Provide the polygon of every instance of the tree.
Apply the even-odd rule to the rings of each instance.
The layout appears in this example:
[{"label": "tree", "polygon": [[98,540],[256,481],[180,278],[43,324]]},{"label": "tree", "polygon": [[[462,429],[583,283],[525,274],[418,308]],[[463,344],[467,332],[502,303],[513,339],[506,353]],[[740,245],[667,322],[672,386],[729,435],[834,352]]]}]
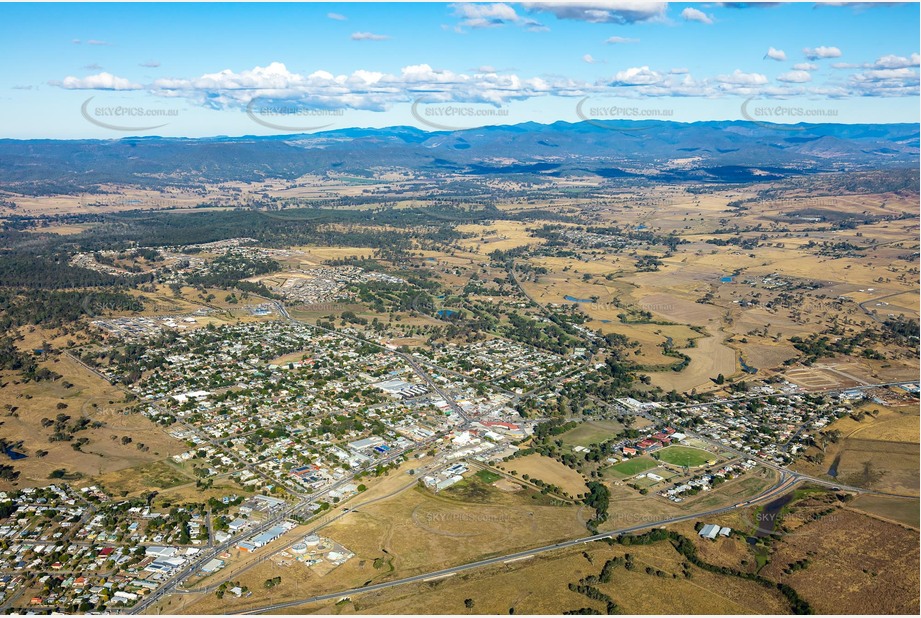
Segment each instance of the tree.
[{"label": "tree", "polygon": [[468,598],[464,600],[464,604],[467,609],[471,609],[474,607],[475,603],[473,599],[472,598]]}]

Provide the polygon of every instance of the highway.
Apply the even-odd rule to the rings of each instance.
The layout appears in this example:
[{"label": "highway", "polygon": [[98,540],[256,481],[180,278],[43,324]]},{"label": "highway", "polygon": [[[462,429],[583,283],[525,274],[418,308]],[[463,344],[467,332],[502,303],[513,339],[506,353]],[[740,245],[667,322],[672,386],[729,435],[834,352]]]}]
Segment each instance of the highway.
[{"label": "highway", "polygon": [[326,601],[405,585],[450,577],[458,573],[498,564],[517,561],[553,551],[569,548],[609,538],[691,520],[718,515],[740,508],[745,508],[771,499],[789,490],[802,480],[788,475],[782,475],[778,482],[755,498],[734,505],[657,521],[645,523],[540,547],[481,560],[387,582],[383,582],[285,602],[281,602],[241,611],[236,614],[254,614],[273,613],[279,610],[315,602]]},{"label": "highway", "polygon": [[[294,505],[280,511],[254,528],[247,529],[224,542],[205,551],[199,552],[194,560],[185,565],[152,593],[130,609],[129,614],[139,614],[162,598],[174,592],[181,583],[198,571],[204,564],[228,550],[244,539],[259,534],[280,523],[331,491],[351,482],[353,478],[347,477],[304,498]],[[406,451],[402,450],[393,453],[385,459],[376,463],[388,464],[403,456]],[[434,440],[437,435],[428,440]]]},{"label": "highway", "polygon": [[[316,522],[307,532],[301,535],[296,539],[278,548],[273,548],[272,552],[264,552],[260,558],[252,561],[242,568],[222,574],[221,581],[237,577],[247,571],[268,559],[277,553],[288,549],[294,545],[302,542],[304,536],[315,533],[337,521],[343,517],[364,507],[397,495],[415,486],[418,482],[418,475],[426,473],[428,468],[420,468],[414,476],[412,481],[387,494],[361,502],[351,507],[342,507],[338,513],[330,517],[331,512],[326,518]],[[220,586],[221,582],[216,583],[198,588],[188,589],[176,589],[175,594],[194,594],[212,592]]]},{"label": "highway", "polygon": [[[698,512],[658,521],[645,523],[497,557],[482,560],[388,582],[383,582],[312,597],[258,607],[241,613],[269,613],[280,609],[413,583],[453,576],[457,573],[500,563],[525,559],[548,552],[638,531],[720,514],[769,500],[804,481],[824,486],[859,493],[880,493],[812,477],[791,471],[777,464],[696,434],[690,430],[685,432],[723,450],[757,462],[780,473],[778,482],[754,498],[741,503],[706,511]],[[203,552],[172,576],[160,587],[130,610],[130,614],[139,614],[152,606],[160,599],[172,593],[190,594],[210,592],[212,585],[192,590],[179,590],[178,586],[201,568],[204,563],[232,547],[241,540],[266,530],[303,509],[306,505],[333,490],[353,480],[348,477],[309,496],[302,496],[298,503],[279,512],[261,524]],[[471,419],[451,396],[441,390],[419,363],[410,355],[394,351],[393,353],[405,360],[433,391],[444,399],[455,413],[463,420],[461,427],[469,426]],[[413,482],[388,495],[362,503],[351,509],[344,509],[338,515],[313,528],[317,530],[344,516],[356,508],[387,498],[415,484],[415,477]],[[294,321],[280,301],[270,301],[283,319]],[[333,333],[363,343],[373,343],[356,336],[313,326],[319,330]],[[399,451],[376,463],[389,463],[403,456],[406,451]],[[238,571],[241,573],[264,560],[271,554],[278,553],[276,549]],[[437,434],[413,448],[423,448],[443,436]],[[642,415],[659,424],[664,421],[648,412]],[[690,405],[722,405],[725,401]]]}]

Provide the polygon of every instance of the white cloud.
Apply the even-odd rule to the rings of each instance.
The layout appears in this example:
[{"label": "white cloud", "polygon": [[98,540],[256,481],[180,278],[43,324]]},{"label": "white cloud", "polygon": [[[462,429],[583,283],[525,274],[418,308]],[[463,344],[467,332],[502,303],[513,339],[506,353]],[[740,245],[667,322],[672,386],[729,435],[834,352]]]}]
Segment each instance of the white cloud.
[{"label": "white cloud", "polygon": [[[758,96],[764,98],[877,96],[881,97],[918,96],[919,76],[917,67],[865,68],[860,72],[830,84],[813,84],[809,70],[794,69],[771,80],[759,73],[748,73],[738,69],[728,74],[695,78],[684,68],[657,70],[648,66],[632,67],[614,71],[614,76],[591,82],[559,76],[528,77],[516,74],[514,69],[500,69],[487,66],[461,73],[434,68],[427,64],[411,65],[391,73],[362,69],[346,74],[335,74],[320,69],[308,74],[292,72],[282,63],[276,62],[239,71],[228,69],[191,78],[160,78],[143,85],[104,72],[83,78],[71,77],[49,84],[70,90],[146,90],[155,96],[185,99],[195,104],[216,109],[241,109],[257,100],[266,104],[276,102],[315,108],[381,111],[414,101],[480,103],[498,106],[514,101],[546,97],[576,97],[613,95],[634,98],[677,97],[719,98],[725,96]],[[881,64],[899,64],[885,59]],[[597,61],[588,54],[583,60]]]},{"label": "white cloud", "polygon": [[604,23],[625,24],[664,20],[668,2],[624,2],[613,0],[597,0],[593,2],[527,2],[523,4],[529,11],[551,13],[558,19],[576,20],[594,23]]},{"label": "white cloud", "polygon": [[344,15],[339,13],[331,12],[327,14],[327,18],[338,21],[346,21],[347,17]]},{"label": "white cloud", "polygon": [[801,71],[815,71],[819,68],[817,64],[811,63],[798,63],[793,65],[793,69]]},{"label": "white cloud", "polygon": [[603,63],[606,61],[602,60],[596,59],[590,54],[585,54],[582,58],[582,59],[585,63],[592,64],[596,64]]},{"label": "white cloud", "polygon": [[820,46],[815,48],[805,48],[802,50],[807,59],[811,60],[841,57],[842,53],[839,48],[831,46],[830,47],[824,46]]},{"label": "white cloud", "polygon": [[134,83],[128,79],[119,77],[106,72],[80,78],[69,76],[60,82],[51,82],[51,85],[56,85],[66,89],[83,90],[81,89],[94,90],[137,90],[142,88],[142,86]]},{"label": "white cloud", "polygon": [[103,67],[100,65],[96,63],[93,63],[86,65],[83,67],[85,70],[94,71],[102,71]]},{"label": "white cloud", "polygon": [[778,61],[785,61],[787,58],[785,52],[782,50],[775,49],[774,47],[770,47],[764,57],[765,59],[768,58]]},{"label": "white cloud", "polygon": [[892,54],[880,57],[872,64],[873,68],[882,69],[896,69],[903,68],[918,67],[921,60],[921,55],[914,53],[907,57],[897,56]]},{"label": "white cloud", "polygon": [[616,86],[649,85],[658,83],[662,81],[662,75],[646,66],[641,67],[633,67],[616,73],[611,82],[611,85]]},{"label": "white cloud", "polygon": [[640,39],[617,36],[613,36],[606,39],[605,43],[610,44],[626,44],[635,43],[639,42]]},{"label": "white cloud", "polygon": [[112,44],[110,43],[105,41],[92,39],[85,42],[89,45],[100,46],[109,46]]},{"label": "white cloud", "polygon": [[776,79],[781,82],[790,83],[805,83],[811,81],[812,78],[810,72],[799,70],[793,70],[779,75]]},{"label": "white cloud", "polygon": [[170,97],[183,97],[214,108],[242,107],[257,99],[264,101],[295,101],[302,104],[326,108],[342,108],[381,111],[395,104],[409,102],[422,98],[430,102],[474,102],[500,105],[506,102],[548,95],[569,96],[582,96],[593,87],[589,84],[564,78],[528,78],[491,72],[467,74],[435,69],[425,64],[404,67],[397,75],[359,69],[348,75],[334,75],[326,71],[319,71],[306,75],[290,72],[283,63],[272,63],[268,66],[237,72],[226,70],[192,79],[158,79],[150,87],[155,94]]},{"label": "white cloud", "polygon": [[711,25],[713,21],[712,17],[697,9],[696,8],[688,7],[681,12],[681,16],[685,21],[692,22],[690,21]]},{"label": "white cloud", "polygon": [[849,81],[849,85],[853,92],[866,96],[888,97],[897,96],[919,96],[921,76],[917,70],[907,67],[887,69],[872,69],[852,75]]},{"label": "white cloud", "polygon": [[389,40],[391,37],[387,35],[378,34],[369,32],[356,32],[351,35],[351,40],[360,41],[380,41]]},{"label": "white cloud", "polygon": [[783,3],[777,2],[719,2],[716,4],[724,8],[738,9],[757,8],[766,8],[778,6]]},{"label": "white cloud", "polygon": [[476,29],[493,28],[508,25],[518,25],[533,31],[544,31],[548,28],[535,20],[519,15],[514,7],[504,3],[464,3],[450,4],[454,11],[454,15],[461,20],[454,30],[462,33],[465,28]]},{"label": "white cloud", "polygon": [[768,80],[766,76],[758,73],[746,73],[736,69],[732,74],[726,75],[718,75],[714,81],[725,84],[748,86],[754,86],[767,84]]},{"label": "white cloud", "polygon": [[147,68],[157,68],[161,66],[159,61],[152,60],[141,63],[139,66]]}]

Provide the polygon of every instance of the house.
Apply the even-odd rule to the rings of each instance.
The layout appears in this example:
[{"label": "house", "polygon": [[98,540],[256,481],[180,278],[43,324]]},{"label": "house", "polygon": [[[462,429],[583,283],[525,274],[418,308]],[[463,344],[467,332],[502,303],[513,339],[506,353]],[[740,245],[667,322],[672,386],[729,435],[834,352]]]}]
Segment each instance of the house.
[{"label": "house", "polygon": [[727,527],[722,527],[719,531],[719,535],[724,537],[728,537],[730,536],[732,531],[731,528]]},{"label": "house", "polygon": [[637,449],[632,447],[623,447],[622,452],[624,456],[631,457],[637,455],[638,453]]},{"label": "house", "polygon": [[711,524],[707,524],[698,533],[700,537],[705,538],[712,540],[716,539],[717,535],[719,534],[721,529],[719,525]]}]

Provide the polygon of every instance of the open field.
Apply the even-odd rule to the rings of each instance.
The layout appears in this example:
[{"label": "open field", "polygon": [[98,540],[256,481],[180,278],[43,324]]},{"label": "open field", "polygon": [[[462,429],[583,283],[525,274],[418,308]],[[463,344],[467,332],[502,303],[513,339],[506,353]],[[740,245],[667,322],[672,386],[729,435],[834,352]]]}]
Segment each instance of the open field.
[{"label": "open field", "polygon": [[720,374],[730,376],[736,373],[736,352],[721,342],[721,338],[713,337],[705,337],[696,340],[698,344],[693,348],[682,349],[679,351],[690,357],[691,361],[687,367],[680,372],[670,371],[663,371],[650,374],[653,384],[667,391],[674,390],[685,392],[698,387],[712,388],[711,378],[715,378]]},{"label": "open field", "polygon": [[[333,613],[390,614],[421,613],[528,614],[558,614],[587,606],[603,613],[606,606],[568,589],[567,585],[589,576],[597,576],[607,560],[630,555],[635,568],[615,567],[610,583],[595,582],[593,586],[611,597],[623,613],[631,614],[760,613],[783,613],[790,608],[779,592],[739,578],[711,573],[691,565],[689,579],[682,574],[682,557],[665,541],[651,545],[609,546],[603,543],[593,543],[582,548],[565,550],[530,559],[482,569],[433,582],[416,584],[368,594],[357,595],[340,605],[330,602],[289,609],[288,613]],[[646,574],[646,567],[664,572],[664,576]]]},{"label": "open field", "polygon": [[862,407],[863,411],[877,411],[876,417],[867,413],[860,422],[846,415],[828,427],[830,431],[840,431],[839,442],[826,446],[822,465],[813,464],[801,459],[795,465],[795,469],[819,476],[827,476],[834,470],[836,477],[844,482],[908,496],[918,496],[919,476],[919,412],[917,406],[902,406],[892,408],[869,402]]},{"label": "open field", "polygon": [[566,432],[558,437],[563,441],[565,445],[574,446],[588,446],[594,444],[598,444],[612,438],[624,429],[622,424],[616,421],[606,420],[589,420]]},{"label": "open field", "polygon": [[921,523],[921,504],[917,498],[900,498],[887,496],[861,495],[851,502],[849,507],[882,519],[908,525],[917,529]]},{"label": "open field", "polygon": [[485,255],[497,250],[504,251],[526,245],[536,245],[544,243],[544,239],[531,235],[526,224],[513,221],[498,221],[489,225],[460,225],[455,228],[460,232],[473,235],[473,237],[460,241],[460,246],[464,249]]},{"label": "open field", "polygon": [[[846,509],[838,509],[834,513],[796,529],[795,533],[784,535],[774,544],[769,563],[761,572],[765,576],[790,584],[811,604],[817,613],[897,613],[914,614],[918,612],[919,589],[918,577],[919,563],[918,553],[912,550],[917,546],[918,531],[862,515]],[[808,568],[786,573],[787,565],[808,558]]]},{"label": "open field", "polygon": [[[67,356],[60,356],[42,364],[62,375],[60,380],[25,383],[19,382],[17,375],[6,372],[0,374],[2,400],[9,405],[0,418],[0,437],[14,443],[22,441],[20,452],[27,456],[16,461],[16,469],[21,472],[19,484],[47,484],[50,472],[64,468],[70,475],[80,475],[84,478],[158,460],[181,451],[184,445],[172,438],[141,414],[125,414],[124,393],[106,382]],[[58,414],[70,417],[64,424],[71,428],[84,416],[91,421],[87,428],[74,431],[72,441],[50,440],[55,431],[52,426],[43,427],[42,419],[56,419]],[[72,442],[85,438],[89,440],[78,450],[73,449]]]},{"label": "open field", "polygon": [[571,496],[578,496],[586,491],[585,481],[579,473],[553,459],[535,454],[515,459],[503,464],[499,464],[500,469],[505,469],[516,474],[522,478],[527,474],[532,479],[537,479],[556,486]]},{"label": "open field", "polygon": [[[380,502],[361,507],[322,529],[322,536],[330,538],[357,555],[328,575],[320,575],[298,564],[280,568],[267,561],[240,576],[239,580],[255,592],[253,597],[234,601],[233,607],[241,609],[248,606],[356,586],[368,581],[383,581],[446,567],[453,563],[470,561],[490,555],[506,553],[541,543],[549,543],[585,533],[583,509],[571,506],[552,506],[544,496],[527,489],[515,492],[506,492],[490,487],[473,475],[465,481],[467,487],[453,492],[446,490],[436,494],[420,487],[412,487]],[[226,610],[227,598],[222,602],[209,593],[181,609],[185,613],[212,613]],[[282,583],[267,594],[262,588],[262,580],[278,575],[282,576]],[[457,499],[461,496],[473,496],[474,501]],[[407,476],[391,478],[405,482]],[[363,494],[361,500],[371,498]]]},{"label": "open field", "polygon": [[171,488],[181,485],[194,484],[195,478],[187,474],[176,465],[165,461],[157,461],[151,463],[101,475],[96,479],[107,491],[120,496],[125,495],[136,496],[146,491]]}]

